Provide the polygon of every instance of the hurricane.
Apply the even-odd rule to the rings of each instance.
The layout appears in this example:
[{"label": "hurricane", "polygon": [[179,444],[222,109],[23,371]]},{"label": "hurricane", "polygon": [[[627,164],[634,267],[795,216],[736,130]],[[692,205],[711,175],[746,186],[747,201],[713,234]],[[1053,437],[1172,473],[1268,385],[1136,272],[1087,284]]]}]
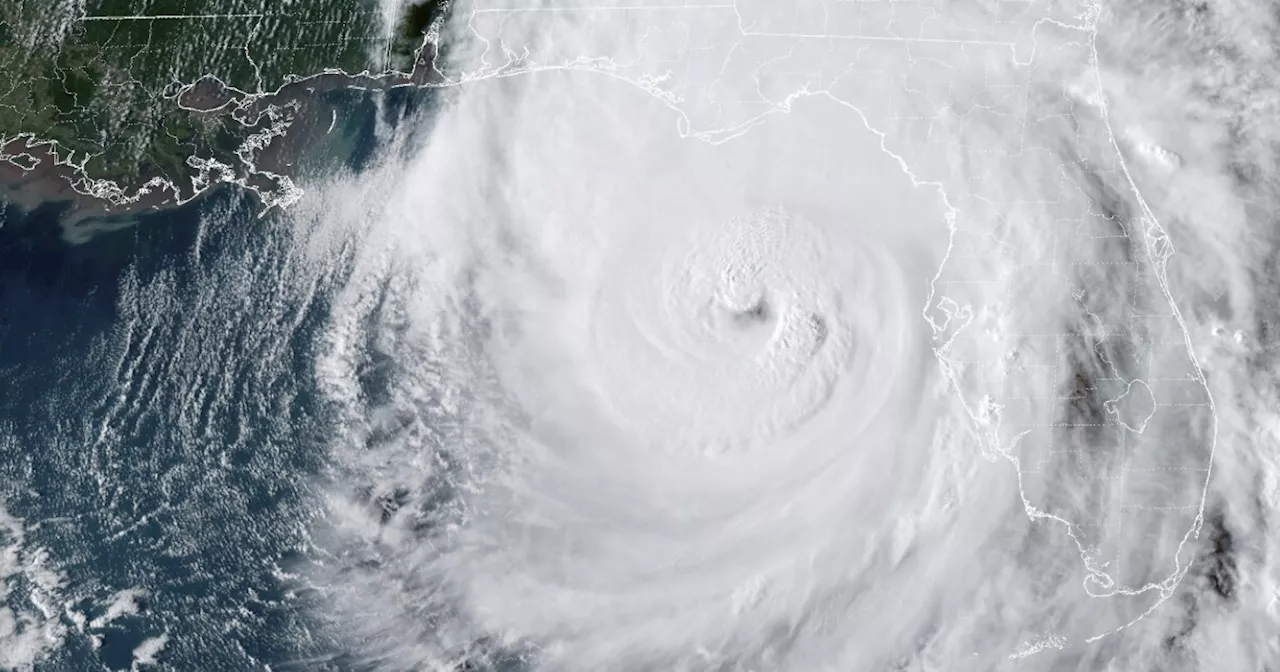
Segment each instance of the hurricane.
[{"label": "hurricane", "polygon": [[[36,353],[53,373],[0,359],[34,402],[4,402],[3,446],[38,446],[0,473],[21,486],[0,486],[0,599],[0,662],[21,667],[85,633],[90,651],[109,650],[113,628],[140,626],[131,665],[263,669],[573,672],[1261,670],[1279,660],[1275,512],[1280,502],[1275,345],[1275,13],[1252,3],[957,2],[502,3],[456,2],[430,22],[414,78],[360,80],[369,90],[314,90],[328,106],[302,135],[326,152],[359,151],[360,160],[299,162],[286,209],[254,210],[241,190],[211,194],[190,229],[139,224],[136,240],[178,239],[178,256],[126,258],[110,292],[83,290],[111,326],[66,328],[51,318],[2,343]],[[103,537],[108,557],[76,540]],[[382,2],[381,13],[394,19],[406,3]]]},{"label": "hurricane", "polygon": [[[512,12],[490,22],[480,11],[459,27],[458,57],[482,60],[490,70],[459,82],[421,136],[392,141],[387,164],[339,193],[383,194],[378,208],[336,205],[311,216],[312,263],[327,268],[341,258],[344,279],[315,362],[319,383],[341,415],[324,542],[343,560],[325,574],[336,612],[370,659],[395,669],[439,669],[477,659],[502,669],[575,670],[1051,669],[1094,665],[1130,632],[1170,628],[1180,608],[1166,606],[1199,556],[1220,419],[1199,352],[1234,346],[1224,318],[1202,309],[1203,294],[1247,304],[1247,295],[1174,261],[1174,235],[1201,265],[1218,265],[1245,225],[1177,194],[1187,180],[1229,202],[1230,187],[1187,163],[1212,148],[1155,119],[1131,72],[1103,65],[1085,24],[1036,26],[1033,66],[978,6],[949,14],[951,30],[981,45],[965,68],[922,54],[920,74],[888,78],[872,47],[823,44],[846,69],[810,78],[778,107],[732,124],[733,104],[765,89],[764,76],[736,79],[726,64],[708,101],[662,95],[657,78],[637,83],[618,62],[587,68],[529,66],[608,40],[644,45],[651,29],[637,13]],[[1014,123],[1004,114],[1038,101],[1056,113]],[[1169,640],[1130,651],[1131,661],[1170,655]],[[1227,239],[1218,250],[1196,250],[1215,235]],[[779,60],[808,47],[791,39]]]}]

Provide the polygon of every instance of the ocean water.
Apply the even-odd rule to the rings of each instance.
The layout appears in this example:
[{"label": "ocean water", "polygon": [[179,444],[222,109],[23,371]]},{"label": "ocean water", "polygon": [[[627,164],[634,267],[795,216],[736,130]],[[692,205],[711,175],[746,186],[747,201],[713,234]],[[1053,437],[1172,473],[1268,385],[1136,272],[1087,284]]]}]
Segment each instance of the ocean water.
[{"label": "ocean water", "polygon": [[[265,290],[261,279],[274,270],[266,259],[260,277],[221,277],[207,270],[224,255],[241,255],[251,247],[269,249],[269,221],[256,221],[250,202],[228,193],[185,209],[146,218],[138,226],[68,250],[46,234],[57,227],[37,211],[4,226],[3,361],[10,393],[4,395],[5,498],[7,514],[24,521],[23,556],[42,550],[60,582],[46,597],[57,607],[52,620],[101,618],[121,591],[141,591],[136,610],[85,632],[92,637],[66,635],[47,665],[84,670],[96,659],[112,669],[128,669],[135,648],[147,638],[166,636],[175,661],[221,661],[224,669],[288,656],[304,625],[281,601],[280,563],[301,543],[305,515],[297,476],[316,469],[314,409],[300,380],[287,366],[306,349],[305,332],[283,345],[262,329],[289,320],[316,319],[307,306],[277,310],[252,308]],[[222,339],[210,341],[209,320],[223,323]]]},{"label": "ocean water", "polygon": [[1250,2],[1179,8],[1082,2],[948,4],[946,22],[906,14],[916,3],[832,3],[826,25],[852,39],[813,37],[817,14],[774,3],[589,12],[480,10],[446,25],[459,87],[427,93],[333,94],[338,129],[310,138],[297,177],[307,195],[286,212],[263,215],[233,188],[70,248],[57,238],[54,208],[6,213],[0,232],[0,598],[0,669],[524,670],[571,672],[1267,670],[1280,661],[1279,409],[1276,362],[1276,161],[1274,12]]},{"label": "ocean water", "polygon": [[[328,300],[322,277],[310,291],[291,284],[296,259],[291,218],[272,212],[260,218],[255,201],[233,187],[74,246],[60,240],[57,204],[26,212],[7,207],[0,228],[0,369],[6,387],[0,403],[0,572],[7,588],[0,593],[0,668],[65,670],[124,669],[160,650],[163,669],[341,669],[341,648],[307,612],[308,591],[291,573],[313,558],[309,532],[318,509],[309,488],[321,475],[330,424],[311,375],[316,336],[327,318]],[[318,168],[359,170],[377,145],[374,129],[419,106],[422,98],[394,92],[375,105],[367,94],[333,94],[331,103],[344,114],[343,138],[305,156]]]}]

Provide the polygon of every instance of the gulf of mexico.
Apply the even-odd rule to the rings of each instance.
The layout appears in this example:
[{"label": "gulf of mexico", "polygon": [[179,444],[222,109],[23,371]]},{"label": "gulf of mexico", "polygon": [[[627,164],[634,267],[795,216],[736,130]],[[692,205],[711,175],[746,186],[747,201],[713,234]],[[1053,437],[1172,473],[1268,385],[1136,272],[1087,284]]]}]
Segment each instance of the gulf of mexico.
[{"label": "gulf of mexico", "polygon": [[251,202],[228,190],[186,207],[146,218],[136,226],[69,247],[56,238],[50,212],[9,213],[0,237],[0,360],[8,392],[0,398],[0,496],[9,515],[23,522],[23,552],[59,578],[51,596],[16,590],[9,599],[53,602],[61,640],[39,669],[127,669],[144,640],[164,641],[161,662],[176,669],[244,669],[317,655],[324,644],[309,636],[299,609],[288,598],[283,571],[307,537],[304,483],[322,459],[313,433],[322,428],[307,388],[306,362],[311,326],[324,310],[320,302],[271,299],[287,259],[278,220],[257,220]]},{"label": "gulf of mexico", "polygon": [[[227,187],[173,210],[140,217],[132,226],[103,231],[82,244],[68,244],[60,234],[57,204],[26,211],[6,205],[0,230],[0,424],[0,523],[0,561],[0,608],[0,647],[30,646],[1,664],[45,670],[128,669],[135,661],[153,658],[158,669],[351,669],[339,636],[313,618],[318,598],[292,575],[300,566],[319,561],[309,533],[319,509],[308,486],[324,469],[329,421],[316,391],[312,371],[317,337],[327,318],[331,282],[340,282],[341,262],[327,274],[303,273],[292,212],[258,215],[259,204],[240,189]],[[304,142],[297,167],[314,175],[337,169],[358,172],[377,158],[378,134],[412,120],[429,94],[334,91],[317,104],[336,111],[335,125]],[[4,629],[4,610],[16,615],[14,632]]]}]

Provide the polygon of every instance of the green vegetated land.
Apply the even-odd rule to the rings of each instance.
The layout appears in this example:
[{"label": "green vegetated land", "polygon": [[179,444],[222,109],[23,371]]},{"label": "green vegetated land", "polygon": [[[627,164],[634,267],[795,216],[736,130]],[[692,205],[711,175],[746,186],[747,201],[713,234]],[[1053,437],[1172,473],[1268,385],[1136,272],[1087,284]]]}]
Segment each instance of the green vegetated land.
[{"label": "green vegetated land", "polygon": [[205,75],[213,75],[234,88],[251,93],[274,91],[292,79],[335,69],[353,73],[411,69],[428,22],[438,13],[438,2],[412,3],[396,25],[385,26],[375,0],[88,0],[80,10],[66,10],[79,4],[38,0],[0,1],[0,140],[24,134],[58,142],[77,164],[88,157],[87,174],[129,185],[160,175],[179,185],[189,182],[187,157],[197,155],[235,165],[234,150],[253,130],[232,119],[229,113],[200,113],[180,109],[172,94]]}]

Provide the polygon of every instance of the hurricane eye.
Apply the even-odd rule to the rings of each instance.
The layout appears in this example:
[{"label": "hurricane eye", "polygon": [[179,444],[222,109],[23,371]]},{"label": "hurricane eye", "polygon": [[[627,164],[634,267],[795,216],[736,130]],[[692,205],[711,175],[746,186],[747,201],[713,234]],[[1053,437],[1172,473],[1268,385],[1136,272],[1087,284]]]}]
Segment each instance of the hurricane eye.
[{"label": "hurricane eye", "polygon": [[773,320],[773,312],[767,298],[761,297],[745,310],[738,311],[734,313],[734,319],[740,324],[744,326],[753,326],[766,324]]}]

